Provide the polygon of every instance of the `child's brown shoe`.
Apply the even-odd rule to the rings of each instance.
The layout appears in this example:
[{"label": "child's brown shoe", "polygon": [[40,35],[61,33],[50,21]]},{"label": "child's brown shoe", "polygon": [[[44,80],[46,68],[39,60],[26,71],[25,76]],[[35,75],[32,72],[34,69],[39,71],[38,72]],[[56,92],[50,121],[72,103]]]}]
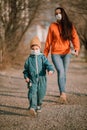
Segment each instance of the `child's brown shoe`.
[{"label": "child's brown shoe", "polygon": [[36,116],[37,114],[34,108],[30,108],[29,112],[32,116]]}]

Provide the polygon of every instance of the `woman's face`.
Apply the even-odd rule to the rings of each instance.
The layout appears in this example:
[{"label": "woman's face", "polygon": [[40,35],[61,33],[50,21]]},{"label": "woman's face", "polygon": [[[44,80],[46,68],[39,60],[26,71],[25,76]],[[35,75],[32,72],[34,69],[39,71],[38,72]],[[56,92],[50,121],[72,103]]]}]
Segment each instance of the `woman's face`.
[{"label": "woman's face", "polygon": [[55,15],[61,14],[61,10],[59,9],[58,8],[55,12]]},{"label": "woman's face", "polygon": [[57,22],[60,22],[62,19],[61,9],[57,9],[55,12],[55,16],[57,20]]}]

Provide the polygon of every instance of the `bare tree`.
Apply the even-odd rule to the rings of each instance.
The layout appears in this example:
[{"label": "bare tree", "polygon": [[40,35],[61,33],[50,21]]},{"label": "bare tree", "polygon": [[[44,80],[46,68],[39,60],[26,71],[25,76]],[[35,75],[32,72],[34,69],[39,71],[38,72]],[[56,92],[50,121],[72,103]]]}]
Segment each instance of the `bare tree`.
[{"label": "bare tree", "polygon": [[41,3],[44,1],[42,0],[43,1],[37,0],[32,1],[34,0],[0,0],[0,38],[1,44],[0,42],[0,47],[3,51],[3,54],[7,55],[8,53],[9,52],[15,50],[24,34],[31,24],[32,22],[36,17],[37,13],[39,13],[39,11],[38,11],[41,6]]}]

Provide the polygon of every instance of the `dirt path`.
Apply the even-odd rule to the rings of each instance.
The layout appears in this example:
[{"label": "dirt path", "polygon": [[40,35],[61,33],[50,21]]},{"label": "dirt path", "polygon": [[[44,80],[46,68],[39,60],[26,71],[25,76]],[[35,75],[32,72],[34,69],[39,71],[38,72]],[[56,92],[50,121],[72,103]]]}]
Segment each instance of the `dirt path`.
[{"label": "dirt path", "polygon": [[17,70],[11,69],[10,71],[4,72],[0,72],[0,130],[87,130],[87,63],[78,63],[80,62],[73,63],[73,61],[70,65],[69,71],[67,77],[67,88],[66,88],[68,99],[68,103],[66,104],[61,104],[59,101],[59,91],[57,85],[56,73],[52,76],[48,77],[48,82],[47,93],[44,100],[43,105],[42,112],[38,114],[35,118],[30,116],[28,110],[27,111],[28,106],[27,93],[27,88],[23,78],[22,72],[21,70]]}]

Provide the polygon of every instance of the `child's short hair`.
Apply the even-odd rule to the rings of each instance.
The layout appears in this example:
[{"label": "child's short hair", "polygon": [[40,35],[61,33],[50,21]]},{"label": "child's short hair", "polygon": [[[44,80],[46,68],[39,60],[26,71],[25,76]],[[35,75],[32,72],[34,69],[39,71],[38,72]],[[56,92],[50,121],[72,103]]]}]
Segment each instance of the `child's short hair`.
[{"label": "child's short hair", "polygon": [[33,46],[39,46],[41,49],[41,43],[38,37],[36,36],[31,40],[30,44],[30,48]]}]

